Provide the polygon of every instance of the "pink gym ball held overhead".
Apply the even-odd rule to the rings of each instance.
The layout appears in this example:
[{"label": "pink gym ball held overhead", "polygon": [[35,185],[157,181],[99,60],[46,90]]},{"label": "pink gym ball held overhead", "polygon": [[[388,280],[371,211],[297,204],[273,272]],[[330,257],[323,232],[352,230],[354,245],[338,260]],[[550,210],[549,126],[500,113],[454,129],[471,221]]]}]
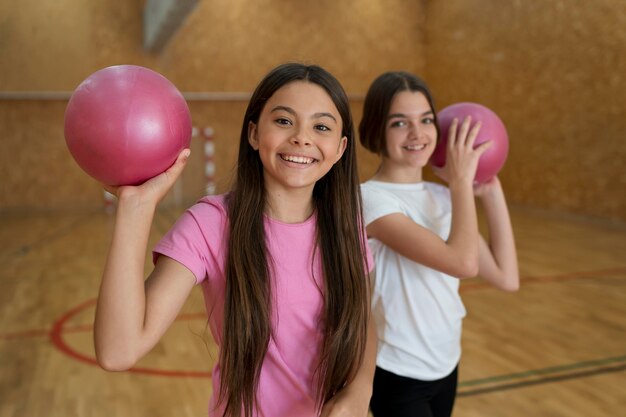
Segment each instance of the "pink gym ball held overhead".
[{"label": "pink gym ball held overhead", "polygon": [[496,175],[504,165],[508,154],[509,144],[507,131],[501,119],[492,110],[482,105],[468,102],[464,102],[451,105],[441,110],[437,115],[438,122],[440,129],[440,138],[429,163],[440,168],[445,165],[446,155],[446,146],[448,135],[448,131],[453,119],[457,118],[460,124],[466,116],[470,116],[473,124],[478,121],[482,121],[482,125],[475,141],[475,146],[487,141],[493,141],[491,147],[484,152],[479,161],[475,178],[475,182],[482,183],[487,182]]},{"label": "pink gym ball held overhead", "polygon": [[189,146],[192,126],[189,109],[183,96],[170,81],[156,72],[143,67],[131,65],[119,65],[105,68],[93,73],[80,84],[73,93],[66,108],[64,129],[67,146],[79,166],[92,177],[108,186],[137,185],[167,170],[175,161],[179,153]]}]

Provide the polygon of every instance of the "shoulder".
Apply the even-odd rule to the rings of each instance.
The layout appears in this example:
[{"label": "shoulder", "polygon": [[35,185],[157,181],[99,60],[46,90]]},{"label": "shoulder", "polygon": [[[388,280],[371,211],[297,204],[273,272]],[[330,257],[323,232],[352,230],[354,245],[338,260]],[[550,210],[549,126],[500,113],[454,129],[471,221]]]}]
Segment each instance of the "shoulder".
[{"label": "shoulder", "polygon": [[183,213],[153,249],[153,259],[155,263],[160,253],[177,261],[193,272],[198,283],[202,281],[208,276],[218,276],[219,266],[223,259],[227,220],[227,212],[225,206],[224,196],[209,196],[201,199]]},{"label": "shoulder", "polygon": [[377,200],[381,198],[386,199],[394,199],[395,197],[393,193],[386,189],[384,187],[382,184],[374,181],[368,181],[361,184],[361,192],[363,200]]},{"label": "shoulder", "polygon": [[201,235],[209,233],[213,235],[216,230],[222,232],[227,225],[227,212],[225,198],[224,194],[215,196],[207,196],[200,199],[192,206],[187,209],[178,219],[172,229],[180,233],[191,234],[195,231]]},{"label": "shoulder", "polygon": [[450,213],[452,209],[452,202],[449,188],[446,186],[438,183],[430,182],[425,182],[425,189],[427,190],[429,198],[428,201],[442,213]]},{"label": "shoulder", "polygon": [[403,213],[405,210],[402,201],[393,193],[374,182],[366,182],[361,185],[363,208],[363,215],[366,226],[381,217],[394,213]]},{"label": "shoulder", "polygon": [[428,191],[432,194],[439,197],[444,198],[450,198],[450,192],[447,186],[438,183],[432,182],[425,182],[425,186]]},{"label": "shoulder", "polygon": [[190,211],[199,212],[206,212],[215,211],[226,214],[227,213],[226,202],[226,195],[224,194],[217,195],[205,196],[196,202],[193,206],[189,208]]},{"label": "shoulder", "polygon": [[398,200],[397,196],[392,192],[385,188],[384,184],[377,182],[373,181],[369,181],[361,184],[361,192],[363,200],[365,205],[370,204],[378,204],[389,201],[394,201]]},{"label": "shoulder", "polygon": [[197,220],[204,219],[202,220],[212,219],[214,220],[221,219],[225,220],[228,216],[227,205],[224,194],[219,195],[209,196],[203,197],[192,206],[187,209],[185,214],[189,215]]}]

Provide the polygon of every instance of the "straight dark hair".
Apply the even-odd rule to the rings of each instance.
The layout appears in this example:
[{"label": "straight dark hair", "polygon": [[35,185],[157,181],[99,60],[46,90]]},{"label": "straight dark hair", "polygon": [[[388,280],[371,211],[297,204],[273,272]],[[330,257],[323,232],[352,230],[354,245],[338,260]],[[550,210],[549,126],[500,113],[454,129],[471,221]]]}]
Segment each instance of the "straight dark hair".
[{"label": "straight dark hair", "polygon": [[364,103],[362,119],[359,125],[359,138],[362,145],[370,151],[379,155],[387,156],[386,135],[386,125],[392,100],[399,91],[422,92],[429,104],[433,113],[438,139],[440,134],[433,97],[426,83],[420,78],[410,73],[402,71],[384,73],[374,80],[367,92]]},{"label": "straight dark hair", "polygon": [[322,260],[324,309],[323,319],[324,337],[320,350],[320,356],[315,375],[316,401],[319,408],[342,388],[353,379],[363,360],[369,316],[369,281],[366,275],[365,241],[362,237],[360,193],[356,164],[356,147],[353,123],[348,99],[339,82],[321,67],[290,63],[275,68],[264,78],[253,93],[244,117],[241,133],[235,183],[226,200],[229,214],[229,228],[224,315],[224,334],[220,352],[221,379],[218,402],[225,405],[224,416],[229,417],[251,416],[254,409],[261,368],[266,354],[271,333],[271,273],[263,221],[266,198],[261,158],[248,142],[249,122],[256,124],[266,103],[277,90],[291,82],[303,81],[321,86],[329,95],[342,118],[342,136],[348,137],[346,149],[340,160],[315,184],[312,197],[317,219],[316,245]]}]

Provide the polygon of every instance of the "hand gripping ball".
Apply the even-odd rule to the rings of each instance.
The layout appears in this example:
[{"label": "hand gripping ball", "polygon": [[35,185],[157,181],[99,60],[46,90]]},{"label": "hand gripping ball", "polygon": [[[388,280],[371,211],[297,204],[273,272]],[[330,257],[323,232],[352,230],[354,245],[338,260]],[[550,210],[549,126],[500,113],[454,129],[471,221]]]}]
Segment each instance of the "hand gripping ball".
[{"label": "hand gripping ball", "polygon": [[463,102],[448,106],[440,111],[437,115],[440,132],[439,140],[430,160],[431,164],[438,167],[444,167],[446,158],[446,145],[448,137],[448,131],[453,119],[457,118],[460,124],[466,116],[471,116],[472,124],[480,120],[482,125],[475,141],[475,146],[489,140],[493,141],[492,146],[482,154],[478,164],[475,181],[481,183],[486,182],[495,176],[503,166],[508,154],[509,144],[507,131],[501,119],[490,109],[479,104],[467,102]]},{"label": "hand gripping ball", "polygon": [[171,82],[158,73],[143,67],[131,65],[119,65],[102,69],[87,77],[74,91],[66,108],[64,130],[67,145],[74,159],[85,172],[97,180],[108,185],[137,185],[167,170],[175,161],[179,153],[190,145],[191,133],[191,116],[185,100],[182,95]]}]

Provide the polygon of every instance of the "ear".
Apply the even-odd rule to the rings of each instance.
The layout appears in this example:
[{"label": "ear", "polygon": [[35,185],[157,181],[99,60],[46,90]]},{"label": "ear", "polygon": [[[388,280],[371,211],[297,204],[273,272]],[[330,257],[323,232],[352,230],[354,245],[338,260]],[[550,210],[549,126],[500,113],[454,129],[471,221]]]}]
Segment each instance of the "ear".
[{"label": "ear", "polygon": [[248,127],[248,141],[254,150],[258,150],[259,147],[257,135],[257,128],[256,124],[251,121],[250,120]]},{"label": "ear", "polygon": [[345,136],[340,139],[340,141],[336,157],[335,163],[339,161],[341,158],[347,147],[347,142],[348,140],[346,136]]}]

